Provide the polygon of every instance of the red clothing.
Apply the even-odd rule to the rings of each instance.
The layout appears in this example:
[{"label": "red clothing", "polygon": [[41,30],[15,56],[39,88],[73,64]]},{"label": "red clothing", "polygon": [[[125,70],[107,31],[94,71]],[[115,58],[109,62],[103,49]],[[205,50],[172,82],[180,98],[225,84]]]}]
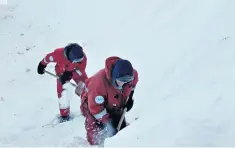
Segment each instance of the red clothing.
[{"label": "red clothing", "polygon": [[[85,83],[87,91],[84,91],[82,95],[82,102],[81,109],[83,113],[86,117],[86,123],[87,137],[90,144],[97,144],[96,138],[99,131],[99,130],[96,129],[99,129],[97,125],[99,121],[105,123],[110,118],[116,118],[114,119],[117,123],[119,121],[121,116],[123,112],[124,106],[131,92],[135,87],[138,81],[138,74],[136,70],[134,68],[134,79],[132,82],[128,83],[123,86],[122,90],[118,90],[115,86],[112,85],[111,75],[111,71],[113,66],[118,59],[121,59],[118,57],[109,57],[108,59],[107,57],[105,64],[105,68],[101,70],[97,73],[91,77],[87,79]],[[102,98],[100,101],[98,96],[102,96],[104,98],[104,102],[102,102]]]},{"label": "red clothing", "polygon": [[[78,79],[79,76],[75,76],[80,74],[79,73],[81,72],[81,75],[83,75],[84,78],[82,78],[83,81],[85,81],[84,77],[85,78],[87,78],[87,75],[85,71],[87,63],[87,58],[84,52],[84,58],[82,62],[80,63],[72,63],[67,59],[65,54],[64,52],[64,48],[60,48],[56,49],[52,52],[46,55],[42,61],[40,62],[44,65],[46,65],[51,62],[52,62],[56,63],[55,70],[57,75],[61,75],[64,71],[74,71],[73,79],[74,78],[75,80]],[[77,70],[81,71],[79,72],[76,72],[76,70]]]},{"label": "red clothing", "polygon": [[[73,63],[68,60],[64,52],[64,48],[57,48],[52,52],[48,54],[42,59],[41,63],[44,65],[46,65],[52,62],[55,63],[56,63],[55,68],[56,75],[58,75],[58,76],[62,74],[66,71],[72,71],[73,74],[72,79],[77,83],[80,81],[85,82],[86,78],[87,80],[87,75],[85,71],[87,62],[87,58],[84,52],[84,57],[81,63]],[[62,85],[58,79],[57,78],[56,84],[57,82],[57,95],[60,100],[62,97],[63,86]],[[70,108],[68,103],[68,108],[61,108],[60,106],[60,112],[61,116],[66,116],[70,114]]]},{"label": "red clothing", "polygon": [[[69,61],[66,57],[65,53],[64,52],[64,48],[57,48],[52,52],[46,55],[41,62],[44,65],[46,65],[52,62],[56,63],[55,68],[56,75],[60,76],[63,72],[68,71],[73,71],[73,75],[72,79],[77,83],[80,81],[85,82],[86,78],[87,80],[87,75],[85,71],[87,62],[87,58],[84,52],[84,58],[82,62],[80,63],[73,63]],[[59,99],[61,97],[62,87],[60,83],[57,83],[57,89]]]}]

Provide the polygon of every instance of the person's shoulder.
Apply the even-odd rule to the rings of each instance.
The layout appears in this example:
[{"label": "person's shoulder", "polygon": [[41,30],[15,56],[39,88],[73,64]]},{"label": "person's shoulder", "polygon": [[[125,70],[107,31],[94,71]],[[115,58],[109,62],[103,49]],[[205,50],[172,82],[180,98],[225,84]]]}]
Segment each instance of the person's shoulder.
[{"label": "person's shoulder", "polygon": [[94,75],[89,78],[90,79],[94,80],[98,82],[100,82],[104,81],[104,80],[106,77],[105,73],[105,69],[102,69],[100,70],[94,74]]}]

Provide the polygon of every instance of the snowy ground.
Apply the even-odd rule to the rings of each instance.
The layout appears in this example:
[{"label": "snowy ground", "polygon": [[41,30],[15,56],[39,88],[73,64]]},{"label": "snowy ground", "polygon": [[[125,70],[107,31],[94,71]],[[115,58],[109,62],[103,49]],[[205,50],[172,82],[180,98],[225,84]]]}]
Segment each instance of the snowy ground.
[{"label": "snowy ground", "polygon": [[[39,76],[36,71],[37,65],[46,53],[50,52],[55,48],[64,46],[70,42],[78,42],[82,44],[88,57],[87,73],[90,76],[100,69],[104,67],[104,60],[109,56],[114,55],[129,59],[138,71],[140,80],[134,96],[136,101],[132,111],[127,116],[130,122],[136,117],[140,118],[124,130],[120,132],[114,137],[106,141],[105,146],[235,146],[235,109],[234,105],[235,63],[235,39],[234,0],[121,0],[115,1],[103,0],[99,1],[57,0],[8,0],[8,5],[0,5],[0,64],[1,68],[0,87],[0,146],[83,146],[87,144],[81,139],[85,138],[84,118],[79,115],[80,98],[73,94],[74,88],[71,87],[71,110],[78,115],[74,121],[62,124],[55,128],[41,127],[53,119],[58,112],[58,101],[56,95],[56,86],[55,79],[49,75]],[[53,64],[47,68],[53,72]]]}]

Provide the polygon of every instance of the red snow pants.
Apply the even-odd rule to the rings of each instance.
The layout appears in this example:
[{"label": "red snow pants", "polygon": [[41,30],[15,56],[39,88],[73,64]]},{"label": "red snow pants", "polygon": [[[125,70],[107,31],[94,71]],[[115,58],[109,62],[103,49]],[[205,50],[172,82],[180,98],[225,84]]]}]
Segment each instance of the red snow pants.
[{"label": "red snow pants", "polygon": [[[84,71],[81,76],[79,74],[75,72],[73,72],[73,74],[72,78],[76,83],[76,85],[79,81],[86,82],[84,81],[88,78],[86,73]],[[57,78],[57,93],[58,99],[71,99],[69,98],[62,98],[63,86]],[[67,107],[66,107],[61,108],[60,106],[60,115],[63,116],[68,116],[70,113],[70,107],[69,100],[67,100],[68,104]]]},{"label": "red snow pants", "polygon": [[[101,131],[103,130],[102,125],[102,123],[98,122],[94,117],[89,111],[88,108],[87,99],[85,100],[83,100],[80,107],[82,113],[85,117],[85,127],[87,135],[86,134],[87,140],[90,145],[103,145],[106,138]],[[121,117],[122,116],[117,116],[112,118],[114,122],[114,127],[117,128],[119,121]],[[120,130],[126,127],[126,120],[124,119],[122,124]]]}]

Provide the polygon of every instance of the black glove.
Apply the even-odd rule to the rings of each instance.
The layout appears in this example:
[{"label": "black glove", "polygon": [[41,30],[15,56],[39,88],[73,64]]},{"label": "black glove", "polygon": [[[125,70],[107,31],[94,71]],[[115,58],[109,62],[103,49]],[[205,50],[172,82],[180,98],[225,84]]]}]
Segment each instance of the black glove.
[{"label": "black glove", "polygon": [[125,106],[127,108],[127,112],[130,111],[133,106],[134,102],[133,97],[132,99],[134,92],[135,91],[131,91],[129,98]]},{"label": "black glove", "polygon": [[68,71],[65,71],[60,77],[59,75],[59,80],[63,86],[63,83],[64,85],[66,81],[70,81],[72,78],[72,74],[73,76],[72,72]]},{"label": "black glove", "polygon": [[129,99],[125,106],[127,108],[127,112],[131,110],[133,106],[134,102],[134,100],[129,98]]},{"label": "black glove", "polygon": [[37,71],[39,75],[40,73],[41,75],[44,74],[44,71],[46,67],[46,65],[44,65],[40,62],[38,65]]}]

